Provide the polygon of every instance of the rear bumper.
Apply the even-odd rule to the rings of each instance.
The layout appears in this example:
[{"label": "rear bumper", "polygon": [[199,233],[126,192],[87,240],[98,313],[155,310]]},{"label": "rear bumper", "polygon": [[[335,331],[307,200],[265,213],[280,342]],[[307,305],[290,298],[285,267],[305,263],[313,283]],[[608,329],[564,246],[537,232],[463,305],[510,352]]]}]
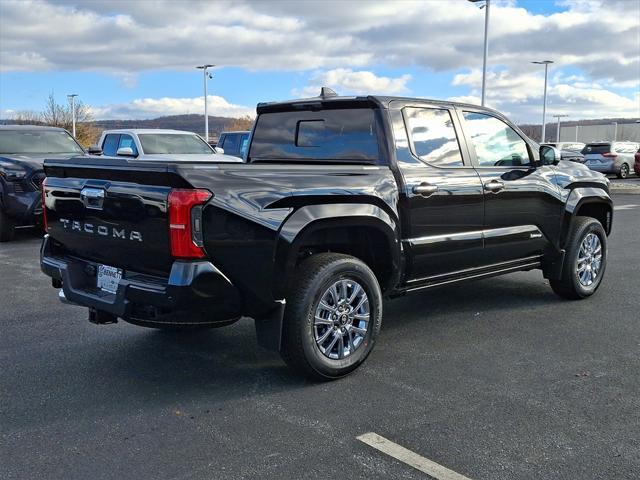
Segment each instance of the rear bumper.
[{"label": "rear bumper", "polygon": [[60,300],[110,314],[134,323],[157,324],[181,324],[185,325],[214,324],[239,317],[241,310],[240,294],[236,288],[214,265],[207,261],[177,261],[173,263],[169,276],[165,277],[143,274],[125,270],[118,286],[115,294],[97,289],[96,282],[97,263],[53,252],[51,238],[46,234],[41,249],[41,270],[62,286]]},{"label": "rear bumper", "polygon": [[586,162],[584,163],[589,169],[603,173],[617,173],[620,167],[616,166],[615,162],[611,161],[612,162],[600,163],[590,163],[592,164]]}]

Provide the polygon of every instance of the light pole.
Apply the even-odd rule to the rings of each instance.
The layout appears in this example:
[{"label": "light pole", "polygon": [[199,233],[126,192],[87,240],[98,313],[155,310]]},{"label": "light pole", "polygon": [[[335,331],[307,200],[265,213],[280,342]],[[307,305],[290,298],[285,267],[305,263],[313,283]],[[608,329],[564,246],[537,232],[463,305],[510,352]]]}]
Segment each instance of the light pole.
[{"label": "light pole", "polygon": [[614,142],[617,141],[617,126],[618,126],[617,122],[612,122],[612,124],[614,127],[614,131],[613,140]]},{"label": "light pole", "polygon": [[540,64],[545,66],[545,73],[544,90],[543,103],[542,124],[542,128],[541,143],[545,143],[546,123],[546,110],[547,88],[548,66],[554,62],[550,60],[545,60],[541,61],[537,61],[531,62],[535,64]]},{"label": "light pole", "polygon": [[212,75],[208,73],[207,69],[216,66],[212,64],[206,64],[204,65],[196,66],[197,69],[203,70],[204,90],[204,106],[205,128],[205,139],[208,143],[209,139],[208,118],[208,108],[207,79],[212,77]]},{"label": "light pole", "polygon": [[552,116],[556,118],[557,118],[557,138],[556,143],[559,143],[560,141],[560,131],[561,123],[560,119],[564,117],[568,117],[570,115],[566,114],[556,114]]},{"label": "light pole", "polygon": [[484,4],[480,6],[480,9],[485,8],[485,15],[484,38],[483,68],[482,79],[481,106],[485,105],[486,77],[487,62],[488,50],[488,30],[489,26],[490,4],[490,0],[467,0],[473,3],[476,3],[484,1]]},{"label": "light pole", "polygon": [[72,134],[75,139],[76,136],[76,117],[75,102],[75,98],[79,95],[77,94],[70,94],[66,96],[71,100],[72,116]]}]

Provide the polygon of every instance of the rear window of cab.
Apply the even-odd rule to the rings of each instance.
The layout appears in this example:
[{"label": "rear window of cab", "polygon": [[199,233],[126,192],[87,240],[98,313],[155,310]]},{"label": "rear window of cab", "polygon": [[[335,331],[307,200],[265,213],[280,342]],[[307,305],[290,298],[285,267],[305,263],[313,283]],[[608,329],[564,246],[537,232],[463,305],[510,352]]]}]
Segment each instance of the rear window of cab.
[{"label": "rear window of cab", "polygon": [[356,163],[378,164],[380,157],[377,134],[375,109],[367,108],[350,108],[314,111],[303,110],[282,112],[264,113],[258,117],[249,152],[249,161],[253,162]]}]

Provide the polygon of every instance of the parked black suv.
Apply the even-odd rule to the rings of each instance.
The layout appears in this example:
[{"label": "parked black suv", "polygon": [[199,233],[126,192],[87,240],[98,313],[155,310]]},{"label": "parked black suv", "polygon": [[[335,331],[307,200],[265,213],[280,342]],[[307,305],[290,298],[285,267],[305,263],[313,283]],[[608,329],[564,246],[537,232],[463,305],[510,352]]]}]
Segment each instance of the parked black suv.
[{"label": "parked black suv", "polygon": [[68,132],[59,128],[39,126],[0,125],[0,242],[9,241],[14,237],[14,226],[38,224],[41,218],[40,185],[44,177],[43,162],[45,158],[68,157],[76,155],[82,155],[84,151]]},{"label": "parked black suv", "polygon": [[89,307],[90,321],[109,324],[120,318],[138,325],[171,329],[229,325],[242,315],[254,317],[259,344],[280,351],[287,364],[314,376],[334,379],[352,371],[365,360],[376,342],[382,319],[384,297],[522,270],[541,269],[555,293],[575,300],[591,296],[602,282],[607,258],[607,239],[612,223],[612,205],[606,177],[579,164],[559,161],[559,152],[552,147],[538,147],[500,113],[473,105],[394,97],[341,97],[326,95],[316,98],[259,105],[246,162],[242,164],[137,161],[120,158],[80,158],[45,161],[44,201],[48,227],[41,253],[41,269],[53,279],[63,301]]}]

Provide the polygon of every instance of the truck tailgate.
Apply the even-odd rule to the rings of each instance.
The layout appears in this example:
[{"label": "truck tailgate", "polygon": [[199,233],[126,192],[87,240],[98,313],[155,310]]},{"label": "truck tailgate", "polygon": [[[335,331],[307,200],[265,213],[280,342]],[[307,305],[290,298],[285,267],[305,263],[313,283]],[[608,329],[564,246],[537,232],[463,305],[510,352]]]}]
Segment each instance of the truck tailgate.
[{"label": "truck tailgate", "polygon": [[162,167],[151,167],[147,170],[108,167],[102,160],[99,166],[60,164],[49,164],[45,166],[47,178],[43,187],[48,232],[65,253],[126,270],[146,273],[165,274],[170,270],[172,260],[170,252],[167,199],[173,185],[183,186],[180,179],[173,180],[162,172]]}]

